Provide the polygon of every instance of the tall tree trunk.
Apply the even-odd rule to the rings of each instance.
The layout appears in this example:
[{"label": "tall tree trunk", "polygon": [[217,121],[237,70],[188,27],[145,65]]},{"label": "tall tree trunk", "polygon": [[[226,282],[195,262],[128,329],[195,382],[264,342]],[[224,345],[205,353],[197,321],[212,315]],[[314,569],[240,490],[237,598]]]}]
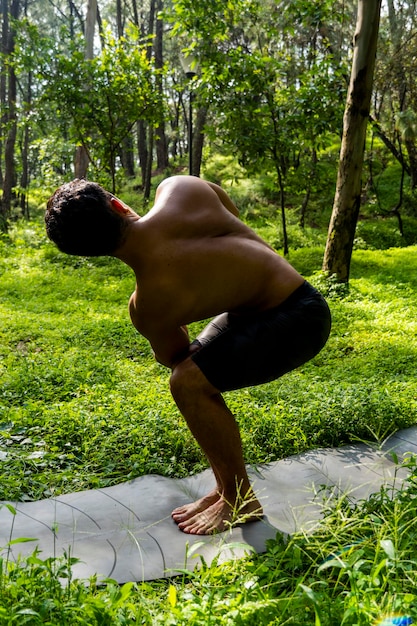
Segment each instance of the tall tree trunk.
[{"label": "tall tree trunk", "polygon": [[[7,55],[7,47],[9,23],[9,0],[1,0],[2,25],[1,38],[1,53],[0,61],[1,65],[0,80],[0,106],[1,114],[0,127],[0,184],[3,185],[3,154],[4,148],[3,137],[7,124],[7,67],[6,63]],[[0,204],[0,220],[3,222],[1,207],[1,201]]]},{"label": "tall tree trunk", "polygon": [[195,176],[200,176],[202,160],[202,154],[204,143],[204,134],[203,130],[207,116],[208,108],[207,106],[200,106],[197,110],[194,127],[192,153],[193,151],[192,170],[191,174]]},{"label": "tall tree trunk", "polygon": [[[153,139],[153,131],[148,133],[148,124],[143,120],[138,120],[137,125],[137,144],[139,163],[141,174],[142,187],[144,191],[145,200],[149,197],[152,171]],[[141,35],[144,39],[148,35],[152,35],[154,31],[155,11],[156,6],[155,4],[156,0],[151,0],[149,8],[148,33],[146,32],[144,19],[141,24]],[[151,45],[147,47],[147,58],[151,59],[153,50]],[[137,12],[136,0],[135,1],[135,20],[139,19]]]},{"label": "tall tree trunk", "polygon": [[[156,129],[155,138],[157,165],[157,169],[160,171],[164,171],[169,165],[167,144],[165,126],[165,122],[162,118]],[[157,16],[155,28],[155,39],[154,44],[155,66],[158,69],[162,69],[163,65],[163,22],[160,16],[163,9],[163,0],[157,0],[156,10],[157,12]],[[163,98],[163,81],[161,75],[157,75],[157,88]]]},{"label": "tall tree trunk", "polygon": [[142,187],[145,187],[146,171],[148,159],[148,151],[146,125],[142,119],[137,122],[137,145],[139,160],[139,164],[141,172]]},{"label": "tall tree trunk", "polygon": [[144,200],[147,204],[150,196],[152,173],[152,165],[153,161],[152,157],[153,153],[154,133],[153,126],[150,124],[148,129],[149,137],[148,141],[149,149],[143,185],[143,194]]},{"label": "tall tree trunk", "polygon": [[11,203],[13,195],[13,188],[16,184],[15,155],[15,149],[17,129],[16,96],[16,76],[13,65],[12,60],[15,44],[15,34],[14,25],[12,20],[17,20],[19,15],[19,0],[12,0],[10,7],[10,14],[11,22],[9,26],[7,37],[7,57],[8,61],[7,94],[7,124],[8,128],[5,145],[5,166],[3,186],[2,207],[2,220],[3,224],[0,226],[3,230],[7,230],[7,221],[11,212]]},{"label": "tall tree trunk", "polygon": [[[29,184],[29,162],[28,158],[29,152],[29,125],[25,124],[23,132],[23,139],[21,151],[22,169],[20,184],[21,189],[20,204],[23,217],[29,218],[27,195]],[[29,71],[27,81],[26,104],[28,110],[30,111],[32,96],[32,72]]]},{"label": "tall tree trunk", "polygon": [[381,0],[359,0],[354,45],[354,49],[351,74],[343,123],[343,132],[335,196],[323,263],[323,270],[331,275],[335,275],[339,282],[348,282],[355,231],[360,208],[361,180],[367,123],[369,114],[379,27]]},{"label": "tall tree trunk", "polygon": [[278,163],[278,157],[276,156],[275,160],[275,164],[277,176],[278,184],[280,191],[280,203],[281,221],[283,232],[283,252],[284,256],[288,256],[289,252],[289,245],[287,229],[286,221],[285,202],[285,196],[284,179],[282,173],[281,168]]},{"label": "tall tree trunk", "polygon": [[[23,135],[21,145],[21,166],[22,170],[20,180],[20,186],[21,190],[20,197],[20,206],[23,217],[29,218],[28,191],[30,175],[29,168],[29,157],[30,129],[28,124],[25,124],[23,130]],[[27,76],[26,90],[24,94],[25,108],[24,118],[26,118],[28,113],[30,113],[32,100],[32,71],[30,69]],[[28,0],[24,0],[22,8],[22,12],[25,18],[27,18]]]},{"label": "tall tree trunk", "polygon": [[[133,136],[131,133],[125,137],[120,146],[120,158],[125,174],[128,178],[133,178],[135,175],[133,146]],[[124,21],[123,17],[122,4],[121,0],[117,0],[116,5],[116,17],[118,38],[122,38],[124,34]]]},{"label": "tall tree trunk", "polygon": [[[85,30],[85,59],[93,59],[94,53],[94,37],[95,25],[97,14],[97,0],[88,0]],[[76,178],[85,178],[87,174],[89,162],[89,157],[86,148],[82,145],[76,148],[74,167]]]},{"label": "tall tree trunk", "polygon": [[309,172],[307,177],[307,181],[305,193],[300,210],[300,217],[299,224],[301,228],[305,228],[305,222],[307,209],[310,199],[313,181],[315,180],[317,171],[317,152],[315,148],[312,148],[311,159],[311,168]]},{"label": "tall tree trunk", "polygon": [[139,28],[139,16],[137,6],[137,2],[136,0],[132,0],[133,17],[133,21],[135,25]]},{"label": "tall tree trunk", "polygon": [[123,36],[123,30],[124,32],[123,24],[122,9],[122,5],[121,0],[116,0],[116,14],[117,28],[118,36],[119,38]]},{"label": "tall tree trunk", "polygon": [[125,175],[129,178],[133,178],[135,175],[134,150],[134,145],[133,136],[131,133],[127,136],[126,136],[122,142],[120,158]]},{"label": "tall tree trunk", "polygon": [[[148,132],[148,126],[144,120],[138,120],[137,125],[137,144],[142,183],[142,187],[144,191],[145,200],[149,197],[151,180],[152,166],[153,138],[153,132]],[[148,35],[152,35],[154,31],[155,11],[155,4],[156,0],[151,0],[149,8],[148,32],[146,32],[144,19],[142,20],[141,27],[141,35],[144,39]],[[148,46],[147,51],[147,58],[151,60],[152,54],[152,46]],[[137,12],[136,0],[135,1],[135,20],[139,18]]]}]

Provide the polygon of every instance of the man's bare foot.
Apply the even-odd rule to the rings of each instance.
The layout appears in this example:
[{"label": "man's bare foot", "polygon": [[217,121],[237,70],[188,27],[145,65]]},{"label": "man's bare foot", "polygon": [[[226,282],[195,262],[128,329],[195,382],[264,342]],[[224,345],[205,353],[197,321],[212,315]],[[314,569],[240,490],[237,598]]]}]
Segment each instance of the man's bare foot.
[{"label": "man's bare foot", "polygon": [[187,504],[177,508],[171,513],[172,517],[177,524],[183,523],[194,516],[203,511],[204,511],[216,502],[220,497],[220,495],[217,488],[204,497],[192,503]]},{"label": "man's bare foot", "polygon": [[[173,512],[173,518],[177,522],[179,529],[188,534],[206,535],[224,531],[232,526],[258,520],[263,517],[263,513],[262,508],[258,500],[252,494],[250,499],[233,506],[216,492],[216,500],[204,508],[201,508],[203,501],[207,502],[213,498],[213,491],[209,496],[185,507],[181,507]],[[174,515],[175,511],[180,511],[187,508],[187,514],[180,520],[181,515]],[[189,513],[194,509],[194,514]]]}]

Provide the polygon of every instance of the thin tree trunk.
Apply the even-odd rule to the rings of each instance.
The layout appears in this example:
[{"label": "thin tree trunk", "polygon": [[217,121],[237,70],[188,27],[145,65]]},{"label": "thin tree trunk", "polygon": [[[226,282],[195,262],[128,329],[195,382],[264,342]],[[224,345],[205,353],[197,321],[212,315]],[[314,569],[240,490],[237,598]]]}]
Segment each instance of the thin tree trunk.
[{"label": "thin tree trunk", "polygon": [[336,191],[323,263],[323,270],[330,275],[335,275],[339,282],[348,282],[355,231],[360,208],[361,180],[367,123],[369,115],[380,17],[381,0],[359,0],[351,76],[348,92],[343,124],[343,132]]},{"label": "thin tree trunk", "polygon": [[[22,171],[20,179],[20,186],[21,190],[20,197],[20,206],[23,217],[28,219],[29,217],[28,191],[30,175],[29,168],[29,157],[30,129],[28,124],[25,124],[23,130],[23,135],[21,145],[21,163]],[[25,117],[31,109],[32,97],[32,71],[29,70],[27,77],[26,92],[24,95],[25,103]],[[22,11],[24,17],[27,18],[28,0],[24,0]]]},{"label": "thin tree trunk", "polygon": [[[157,164],[157,169],[160,171],[164,171],[169,165],[167,144],[165,128],[165,122],[162,118],[156,130],[155,137]],[[155,40],[154,44],[155,64],[156,69],[162,69],[163,65],[163,22],[161,18],[157,18],[155,28]],[[161,75],[157,75],[157,86],[162,98],[163,94],[163,83]],[[163,9],[163,0],[157,0],[156,10],[159,15]]]},{"label": "thin tree trunk", "polygon": [[[133,137],[131,133],[123,139],[120,148],[120,158],[125,174],[128,178],[133,178],[135,175],[133,147]],[[124,24],[121,0],[117,0],[116,4],[117,28],[118,37],[122,38],[124,34]]]},{"label": "thin tree trunk", "polygon": [[[20,184],[22,190],[20,200],[20,204],[23,217],[29,218],[28,204],[27,199],[27,193],[29,185],[29,163],[28,159],[29,149],[29,127],[26,123],[23,133],[23,143],[21,151],[22,169]],[[26,100],[28,111],[31,107],[32,93],[32,73],[29,71],[27,86]]]},{"label": "thin tree trunk", "polygon": [[[151,182],[153,146],[153,129],[150,129],[148,134],[148,126],[144,120],[138,120],[137,125],[137,143],[142,182],[142,186],[144,193],[145,202],[149,198]],[[155,10],[155,0],[151,0],[149,10],[148,33],[146,33],[143,24],[141,30],[142,37],[153,34],[154,30]],[[152,46],[148,46],[147,51],[147,58],[151,60],[152,52]]]},{"label": "thin tree trunk", "polygon": [[202,160],[202,154],[204,143],[204,133],[203,131],[207,116],[208,108],[207,106],[200,106],[197,110],[194,127],[192,153],[193,151],[192,170],[192,175],[199,177],[200,175]]},{"label": "thin tree trunk", "polygon": [[[97,0],[88,0],[85,33],[85,59],[93,59],[94,53],[94,37],[95,25],[97,14]],[[86,178],[89,164],[89,157],[87,151],[83,145],[76,147],[75,162],[74,161],[75,178]]]},{"label": "thin tree trunk", "polygon": [[123,29],[122,9],[122,5],[121,0],[116,0],[116,12],[117,28],[118,36],[119,38],[123,36],[123,32],[124,28]]},{"label": "thin tree trunk", "polygon": [[[1,112],[0,153],[0,184],[3,186],[4,177],[3,172],[3,154],[4,148],[3,137],[7,124],[7,67],[5,61],[7,57],[7,47],[9,23],[9,0],[1,0],[2,18],[1,49],[2,54],[0,58],[1,65],[0,82],[0,108]],[[2,204],[0,201],[0,231],[6,229],[8,216],[4,214]]]},{"label": "thin tree trunk", "polygon": [[142,187],[145,188],[146,171],[148,159],[148,152],[146,126],[145,122],[142,120],[137,121],[137,146],[139,159],[139,163],[141,171]]},{"label": "thin tree trunk", "polygon": [[286,222],[285,201],[285,193],[284,182],[281,169],[278,163],[278,155],[275,154],[275,163],[277,175],[279,190],[280,188],[280,203],[281,221],[283,232],[283,250],[284,256],[288,256],[289,252],[289,246],[287,228]]},{"label": "thin tree trunk", "polygon": [[150,195],[152,174],[152,168],[153,160],[152,156],[153,154],[154,132],[153,126],[149,124],[149,138],[148,142],[149,148],[144,181],[143,188],[144,201],[147,203],[149,199]]},{"label": "thin tree trunk", "polygon": [[[16,75],[14,70],[13,63],[9,63],[8,71],[7,90],[7,105],[8,131],[5,144],[5,169],[3,185],[2,208],[2,214],[5,221],[2,228],[7,229],[7,221],[11,212],[11,203],[13,195],[13,188],[16,184],[15,155],[15,149],[17,130],[16,95]],[[15,32],[13,22],[9,26],[7,40],[7,55],[10,60],[14,53],[15,39]],[[19,10],[19,0],[12,0],[10,8],[10,17],[14,20],[18,20]]]},{"label": "thin tree trunk", "polygon": [[133,137],[131,133],[126,136],[122,143],[121,150],[121,156],[120,154],[122,164],[125,174],[129,178],[133,178],[135,175],[134,150],[134,146]]},{"label": "thin tree trunk", "polygon": [[317,166],[317,152],[313,147],[311,158],[311,169],[308,175],[306,189],[305,193],[300,210],[300,218],[299,223],[301,228],[305,228],[305,221],[307,209],[311,194],[312,183],[315,178],[316,174]]}]

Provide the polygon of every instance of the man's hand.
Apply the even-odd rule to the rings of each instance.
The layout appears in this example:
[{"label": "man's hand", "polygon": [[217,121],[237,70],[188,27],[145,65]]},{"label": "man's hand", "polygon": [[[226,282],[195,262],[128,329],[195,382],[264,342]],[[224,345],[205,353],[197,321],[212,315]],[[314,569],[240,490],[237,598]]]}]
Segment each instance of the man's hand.
[{"label": "man's hand", "polygon": [[197,339],[195,339],[191,344],[190,342],[189,351],[189,355],[193,354],[197,352],[201,349],[202,346],[199,340]]}]

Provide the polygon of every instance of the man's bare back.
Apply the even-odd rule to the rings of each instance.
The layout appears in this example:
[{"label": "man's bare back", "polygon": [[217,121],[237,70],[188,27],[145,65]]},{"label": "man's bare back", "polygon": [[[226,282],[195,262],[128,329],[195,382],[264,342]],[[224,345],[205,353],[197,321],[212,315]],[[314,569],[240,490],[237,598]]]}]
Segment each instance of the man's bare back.
[{"label": "man's bare back", "polygon": [[[170,384],[171,393],[191,432],[203,450],[214,473],[215,487],[206,497],[174,509],[171,517],[182,531],[193,534],[205,534],[226,530],[230,525],[260,519],[263,509],[252,491],[244,460],[238,425],[222,397],[222,392],[270,382],[313,358],[323,347],[330,331],[330,313],[322,296],[264,241],[239,220],[237,209],[226,193],[218,186],[193,177],[177,176],[165,180],[157,190],[154,207],[142,218],[95,183],[77,180],[62,186],[48,202],[46,221],[48,234],[61,250],[70,254],[93,255],[111,254],[130,266],[136,275],[136,288],[130,299],[129,308],[133,324],[149,341],[159,362],[171,369]],[[190,341],[187,324],[215,316],[194,341]]]},{"label": "man's bare back", "polygon": [[[268,309],[280,304],[304,282],[303,278],[282,258],[237,217],[238,212],[221,188],[194,177],[177,176],[167,179],[158,187],[154,207],[135,224],[135,260],[130,262],[137,276],[137,288],[131,299],[130,308],[133,324],[153,343],[158,344],[159,337],[191,322],[206,319],[226,311],[239,314]],[[172,354],[173,363],[178,355]],[[165,364],[172,365],[164,359]]]}]

